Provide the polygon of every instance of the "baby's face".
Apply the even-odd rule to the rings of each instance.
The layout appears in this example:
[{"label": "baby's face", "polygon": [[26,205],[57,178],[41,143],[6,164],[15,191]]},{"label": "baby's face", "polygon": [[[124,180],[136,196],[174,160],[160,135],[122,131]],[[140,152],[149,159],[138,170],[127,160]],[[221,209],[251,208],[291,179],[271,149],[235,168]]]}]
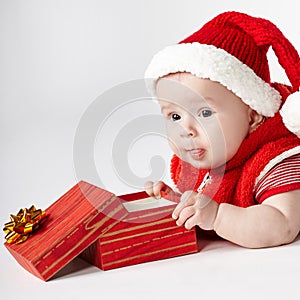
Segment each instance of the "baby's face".
[{"label": "baby's face", "polygon": [[158,80],[156,92],[162,112],[166,120],[166,125],[169,143],[174,153],[182,159],[198,169],[209,169],[218,167],[223,165],[235,155],[243,140],[248,134],[250,130],[250,121],[251,109],[241,101],[241,99],[220,84],[206,79],[201,79],[194,76],[189,73],[181,73],[167,76]]}]

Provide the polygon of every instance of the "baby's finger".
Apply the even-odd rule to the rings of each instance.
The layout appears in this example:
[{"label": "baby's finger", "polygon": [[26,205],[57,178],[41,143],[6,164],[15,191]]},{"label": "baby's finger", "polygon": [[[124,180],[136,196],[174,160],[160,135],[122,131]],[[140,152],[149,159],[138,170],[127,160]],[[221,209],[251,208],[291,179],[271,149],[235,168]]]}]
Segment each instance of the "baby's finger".
[{"label": "baby's finger", "polygon": [[183,193],[181,197],[181,200],[174,210],[172,214],[172,217],[175,219],[177,219],[183,209],[188,206],[193,205],[195,201],[195,198],[197,195],[198,194],[192,191],[187,191]]},{"label": "baby's finger", "polygon": [[144,184],[144,188],[147,194],[152,197],[154,196],[153,188],[153,184],[155,184],[151,181],[148,181]]},{"label": "baby's finger", "polygon": [[160,197],[161,199],[161,191],[164,190],[165,186],[166,186],[164,182],[160,181],[159,181],[154,184],[153,185],[153,193],[155,197],[159,199]]},{"label": "baby's finger", "polygon": [[176,222],[177,225],[180,226],[184,224],[187,220],[195,214],[195,210],[194,207],[190,206],[186,207],[180,212],[180,213],[178,218]]},{"label": "baby's finger", "polygon": [[195,214],[189,218],[185,223],[184,225],[187,230],[189,230],[193,228],[194,226],[198,225],[198,216],[196,216]]}]

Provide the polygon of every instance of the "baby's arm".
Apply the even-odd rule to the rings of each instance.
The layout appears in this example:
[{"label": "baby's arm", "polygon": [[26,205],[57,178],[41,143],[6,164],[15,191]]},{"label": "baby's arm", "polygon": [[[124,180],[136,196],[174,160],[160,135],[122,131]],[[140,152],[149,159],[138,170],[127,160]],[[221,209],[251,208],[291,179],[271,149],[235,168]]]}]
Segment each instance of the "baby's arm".
[{"label": "baby's arm", "polygon": [[261,205],[257,205],[246,208],[242,208],[224,203],[220,205],[218,211],[213,228],[220,236],[228,240],[245,247],[254,248],[268,247],[275,246],[292,242],[299,233],[300,225],[300,189],[268,197]]},{"label": "baby's arm", "polygon": [[188,230],[196,225],[206,230],[215,230],[218,235],[228,240],[245,247],[254,248],[270,247],[289,243],[293,241],[299,233],[300,225],[300,190],[296,190],[272,196],[267,199],[261,204],[243,208],[225,203],[219,205],[207,196],[190,191],[186,192],[182,195],[181,201],[175,209],[172,216],[177,220],[177,225],[184,225]]},{"label": "baby's arm", "polygon": [[[197,225],[203,229],[208,230],[215,230],[217,234],[227,240],[245,247],[252,248],[258,248],[275,246],[289,243],[293,241],[299,233],[300,227],[300,189],[275,195],[268,198],[261,204],[243,208],[225,203],[218,205],[215,201],[204,195],[190,191],[185,192],[181,197],[181,200],[173,212],[173,218],[177,220],[177,225],[184,225],[188,230]],[[160,197],[162,191],[169,193],[174,193],[172,189],[162,181],[154,183],[149,181],[145,185],[145,189],[150,196]]]}]

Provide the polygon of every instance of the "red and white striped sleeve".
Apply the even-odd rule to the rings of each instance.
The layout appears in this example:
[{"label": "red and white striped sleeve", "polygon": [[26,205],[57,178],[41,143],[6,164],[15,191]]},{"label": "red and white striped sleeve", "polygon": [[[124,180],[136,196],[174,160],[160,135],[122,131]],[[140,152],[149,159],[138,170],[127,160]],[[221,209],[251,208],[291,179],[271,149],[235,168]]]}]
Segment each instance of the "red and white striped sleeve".
[{"label": "red and white striped sleeve", "polygon": [[273,195],[282,193],[298,189],[300,189],[300,153],[289,157],[285,159],[276,165],[260,179],[258,183],[255,188],[254,193],[255,198],[258,203],[262,203],[264,200]]}]

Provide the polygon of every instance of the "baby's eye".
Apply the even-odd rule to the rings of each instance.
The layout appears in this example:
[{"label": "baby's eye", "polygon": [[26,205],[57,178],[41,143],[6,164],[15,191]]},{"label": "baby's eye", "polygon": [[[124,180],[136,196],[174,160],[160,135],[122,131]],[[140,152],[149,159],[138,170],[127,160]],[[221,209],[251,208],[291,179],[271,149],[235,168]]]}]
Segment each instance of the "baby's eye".
[{"label": "baby's eye", "polygon": [[177,121],[181,119],[181,116],[175,113],[174,112],[171,116],[171,118],[173,121]]},{"label": "baby's eye", "polygon": [[199,114],[200,117],[204,118],[208,118],[212,116],[213,115],[213,111],[210,109],[202,109]]}]

